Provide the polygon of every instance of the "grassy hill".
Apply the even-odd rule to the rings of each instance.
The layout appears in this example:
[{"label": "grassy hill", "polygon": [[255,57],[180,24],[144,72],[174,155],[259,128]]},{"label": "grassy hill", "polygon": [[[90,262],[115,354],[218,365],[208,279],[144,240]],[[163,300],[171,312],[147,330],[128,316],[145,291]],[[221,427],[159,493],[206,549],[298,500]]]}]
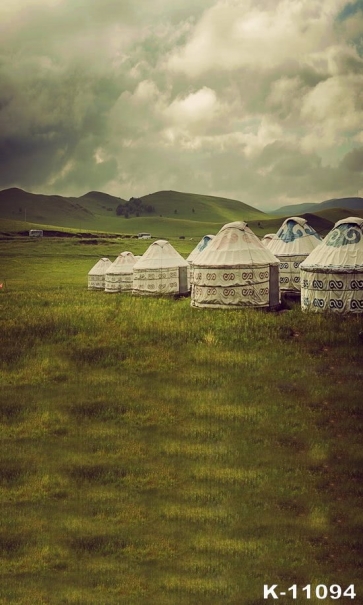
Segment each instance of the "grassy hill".
[{"label": "grassy hill", "polygon": [[[140,216],[136,216],[135,211],[117,217],[116,211],[118,206],[127,204],[126,200],[97,191],[91,191],[80,197],[65,197],[54,195],[49,196],[29,193],[20,189],[13,188],[0,192],[0,235],[25,232],[32,228],[73,233],[112,234],[136,234],[140,232],[149,232],[156,238],[201,237],[207,233],[216,234],[224,224],[238,220],[246,221],[258,237],[263,237],[266,233],[277,232],[286,216],[299,215],[307,219],[313,228],[324,235],[333,227],[334,223],[343,218],[354,215],[363,217],[363,199],[361,209],[342,207],[325,208],[326,202],[319,204],[303,204],[295,207],[293,212],[287,212],[284,216],[264,213],[240,201],[217,197],[171,191],[161,191],[138,198],[140,205]],[[297,213],[300,207],[306,209]],[[312,206],[315,211],[307,210]],[[147,212],[146,208],[153,208]]]},{"label": "grassy hill", "polygon": [[237,220],[246,220],[266,218],[267,214],[236,200],[170,191],[162,191],[139,198],[143,207],[152,206],[152,213],[140,212],[140,217],[129,213],[128,217],[115,215],[117,207],[127,203],[123,199],[100,192],[91,191],[80,197],[49,196],[29,193],[17,188],[0,191],[0,219],[20,221],[40,226],[51,225],[79,230],[100,231],[115,233],[137,233],[145,230],[156,236],[174,236],[181,235],[192,236],[203,235],[207,232],[216,233],[225,223]]},{"label": "grassy hill", "polygon": [[[0,191],[0,210],[2,218],[23,220],[26,222],[31,222],[43,224],[48,223],[57,223],[60,219],[65,226],[72,226],[73,223],[82,219],[85,214],[90,216],[93,214],[88,210],[84,209],[79,205],[72,203],[70,199],[65,198],[61,196],[49,196],[29,193],[16,188]],[[50,220],[54,216],[54,221]]]},{"label": "grassy hill", "polygon": [[221,223],[221,226],[227,222],[238,220],[242,220],[261,219],[267,216],[265,213],[239,201],[230,199],[217,197],[171,191],[162,191],[142,197],[142,200],[154,206],[157,214],[168,217],[187,219],[200,222]]},{"label": "grassy hill", "polygon": [[301,214],[307,212],[316,214],[318,212],[333,209],[345,209],[351,212],[353,211],[353,216],[359,210],[363,210],[363,198],[359,197],[348,197],[346,198],[341,198],[326,200],[319,203],[306,203],[294,205],[289,205],[278,208],[277,210],[271,211],[271,214],[276,214],[284,216],[301,216]]},{"label": "grassy hill", "polygon": [[352,216],[359,217],[363,218],[363,209],[357,209],[335,208],[330,209],[322,210],[313,215],[319,217],[322,219],[329,221],[334,224],[338,221]]}]

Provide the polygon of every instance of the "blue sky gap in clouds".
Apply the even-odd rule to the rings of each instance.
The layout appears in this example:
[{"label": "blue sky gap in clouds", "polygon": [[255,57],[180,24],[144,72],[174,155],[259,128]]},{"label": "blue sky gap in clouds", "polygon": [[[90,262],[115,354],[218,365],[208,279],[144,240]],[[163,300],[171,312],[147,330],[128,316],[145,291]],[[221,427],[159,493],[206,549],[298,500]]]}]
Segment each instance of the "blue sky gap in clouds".
[{"label": "blue sky gap in clouds", "polygon": [[339,14],[338,19],[343,21],[343,20],[353,16],[354,15],[359,11],[363,11],[363,0],[356,0],[356,2],[351,2],[347,3]]}]

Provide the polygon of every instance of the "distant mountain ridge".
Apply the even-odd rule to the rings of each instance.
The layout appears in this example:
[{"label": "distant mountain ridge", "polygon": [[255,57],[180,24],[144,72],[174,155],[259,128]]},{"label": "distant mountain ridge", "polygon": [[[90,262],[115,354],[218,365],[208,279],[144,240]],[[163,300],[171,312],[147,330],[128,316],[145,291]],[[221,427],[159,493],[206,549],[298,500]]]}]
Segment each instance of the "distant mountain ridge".
[{"label": "distant mountain ridge", "polygon": [[324,210],[335,209],[363,210],[363,197],[348,197],[346,198],[334,198],[318,203],[306,203],[294,205],[288,205],[281,207],[276,210],[270,211],[271,214],[276,214],[284,216],[299,216],[303,213],[316,213]]},{"label": "distant mountain ridge", "polygon": [[[140,197],[132,197],[129,201],[98,191],[90,191],[79,197],[68,197],[57,195],[33,194],[18,188],[10,188],[0,192],[0,219],[3,223],[0,233],[11,231],[25,231],[30,228],[42,228],[47,230],[70,229],[80,233],[87,232],[117,234],[136,234],[140,232],[150,232],[153,237],[162,238],[186,236],[201,237],[207,233],[217,233],[224,224],[235,221],[246,221],[259,238],[266,233],[276,232],[285,218],[298,215],[304,217],[320,234],[326,234],[338,220],[354,215],[363,217],[363,198],[358,197],[335,199],[313,204],[302,204],[286,206],[268,214],[240,201],[214,196],[171,191],[160,191]],[[10,230],[9,223],[21,225]]]},{"label": "distant mountain ridge", "polygon": [[203,235],[204,224],[209,223],[211,229],[217,231],[223,224],[237,220],[261,220],[267,217],[265,213],[242,202],[225,198],[172,191],[162,191],[139,197],[132,197],[129,201],[98,191],[91,191],[79,197],[71,197],[30,193],[16,187],[0,191],[0,219],[15,220],[42,225],[48,225],[85,230],[95,230],[116,233],[150,231],[158,233],[160,224],[164,230],[167,220],[169,233],[188,233],[200,228]]}]

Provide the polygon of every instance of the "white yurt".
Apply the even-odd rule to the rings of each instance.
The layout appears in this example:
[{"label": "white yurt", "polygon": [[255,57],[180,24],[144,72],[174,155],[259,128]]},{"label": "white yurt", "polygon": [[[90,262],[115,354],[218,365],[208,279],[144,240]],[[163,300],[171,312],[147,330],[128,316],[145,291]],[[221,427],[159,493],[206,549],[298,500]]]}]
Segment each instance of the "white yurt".
[{"label": "white yurt", "polygon": [[276,234],[272,233],[268,233],[270,234],[265,234],[265,235],[261,240],[261,242],[265,245],[267,245],[270,241],[272,239],[276,237]]},{"label": "white yurt", "polygon": [[132,253],[128,251],[123,251],[116,259],[107,270],[105,276],[105,292],[111,293],[132,291],[133,279],[133,267],[137,260]]},{"label": "white yurt", "polygon": [[301,305],[303,311],[322,312],[334,312],[342,314],[351,313],[363,313],[363,219],[358,217],[351,217],[338,221],[318,247],[316,247],[301,265]]},{"label": "white yurt", "polygon": [[151,244],[144,254],[135,264],[133,268],[133,294],[138,295],[164,295],[187,294],[188,290],[187,275],[188,263],[173,247],[167,240],[157,240]]},{"label": "white yurt", "polygon": [[210,242],[215,236],[213,235],[205,235],[189,255],[186,260],[189,264],[188,271],[188,282],[190,285],[192,281],[193,267],[193,263],[199,253],[203,251],[207,247]]},{"label": "white yurt", "polygon": [[274,308],[280,303],[279,286],[279,261],[261,242],[245,222],[233,222],[225,225],[208,245],[198,256],[193,264],[194,271],[191,298],[191,305],[195,307],[214,308],[238,308],[245,307]]},{"label": "white yurt", "polygon": [[290,217],[285,220],[275,236],[267,243],[267,247],[280,261],[280,291],[289,294],[300,294],[301,289],[300,282],[300,265],[321,241],[320,235],[308,224],[306,220],[300,217]]},{"label": "white yurt", "polygon": [[99,260],[91,269],[88,274],[88,290],[104,290],[105,286],[105,275],[107,270],[112,264],[109,259],[104,257]]}]

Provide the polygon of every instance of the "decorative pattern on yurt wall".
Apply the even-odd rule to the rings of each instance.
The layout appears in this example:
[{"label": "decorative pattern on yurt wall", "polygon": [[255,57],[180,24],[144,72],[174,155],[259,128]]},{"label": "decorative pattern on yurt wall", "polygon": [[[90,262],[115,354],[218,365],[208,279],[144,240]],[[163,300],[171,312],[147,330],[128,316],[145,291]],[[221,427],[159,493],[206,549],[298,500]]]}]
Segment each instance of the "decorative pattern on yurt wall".
[{"label": "decorative pattern on yurt wall", "polygon": [[133,285],[133,267],[137,260],[131,252],[127,251],[121,253],[107,270],[105,276],[105,292],[111,293],[120,292],[127,292],[132,291]]},{"label": "decorative pattern on yurt wall", "polygon": [[107,270],[112,264],[108,258],[105,257],[100,259],[88,273],[88,290],[104,290],[105,286],[105,274]]},{"label": "decorative pattern on yurt wall", "polygon": [[326,274],[319,272],[303,272],[301,305],[303,311],[334,311],[340,313],[363,313],[363,269],[361,272],[343,273],[330,273]]},{"label": "decorative pattern on yurt wall", "polygon": [[267,249],[263,245],[257,237],[244,222],[234,222],[224,226],[204,251],[200,253],[193,264],[194,269],[191,299],[192,306],[199,307],[219,308],[238,307],[273,307],[279,305],[278,270],[279,260]]},{"label": "decorative pattern on yurt wall", "polygon": [[280,261],[280,288],[283,292],[299,294],[301,289],[300,278],[300,265],[321,241],[321,238],[313,228],[309,226],[306,220],[300,217],[292,217],[285,220],[275,236],[266,243],[267,247]]},{"label": "decorative pattern on yurt wall", "polygon": [[258,266],[258,269],[253,269],[249,266],[230,269],[208,268],[209,269],[199,267],[194,271],[193,294],[194,304],[199,305],[197,303],[214,306],[224,306],[228,305],[261,307],[269,306],[270,290],[269,284],[270,280],[270,276],[269,265]]},{"label": "decorative pattern on yurt wall", "polygon": [[174,267],[175,268],[155,269],[145,269],[141,271],[135,271],[133,278],[133,289],[134,293],[149,295],[158,294],[173,294],[179,292],[179,269]]},{"label": "decorative pattern on yurt wall", "polygon": [[363,219],[350,217],[338,222],[326,237],[320,246],[313,251],[301,266],[301,305],[303,311],[322,312],[333,312],[342,314],[351,313],[363,313]]}]

